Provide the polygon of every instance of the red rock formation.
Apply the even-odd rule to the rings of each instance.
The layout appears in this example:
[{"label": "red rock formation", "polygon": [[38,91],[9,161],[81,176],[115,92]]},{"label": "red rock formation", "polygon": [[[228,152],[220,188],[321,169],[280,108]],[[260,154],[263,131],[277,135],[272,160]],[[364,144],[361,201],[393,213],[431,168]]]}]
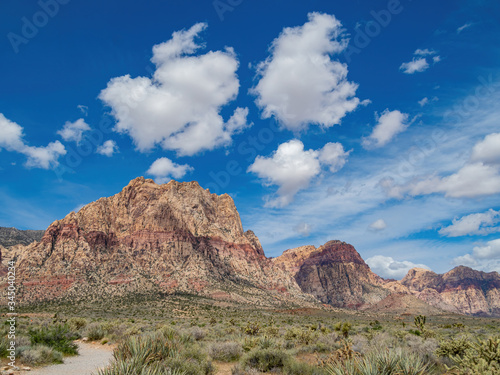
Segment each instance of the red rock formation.
[{"label": "red rock formation", "polygon": [[314,246],[306,246],[285,251],[282,256],[275,258],[273,262],[291,273],[301,288],[303,292],[312,294],[321,301],[337,307],[359,308],[366,304],[374,304],[387,296],[389,292],[381,287],[382,279],[373,273],[353,246],[340,241],[330,241],[316,249]]},{"label": "red rock formation", "polygon": [[102,198],[51,224],[40,242],[29,246],[16,257],[21,297],[27,301],[67,297],[75,297],[119,295],[131,292],[194,292],[207,295],[230,295],[234,299],[242,299],[241,294],[267,297],[271,294],[273,299],[288,296],[304,297],[294,280],[265,257],[262,247],[257,237],[251,231],[243,232],[241,221],[232,198],[227,195],[217,196],[202,188],[195,182],[180,183],[173,181],[159,186],[151,180],[140,177],[133,180],[119,193],[109,198]]},{"label": "red rock formation", "polygon": [[444,274],[440,275],[428,270],[420,269],[416,268],[409,271],[407,275],[401,280],[401,284],[408,288],[409,292],[431,305],[448,311],[471,315],[494,316],[500,316],[500,275],[496,272],[487,273],[479,271],[463,266],[459,266]]}]

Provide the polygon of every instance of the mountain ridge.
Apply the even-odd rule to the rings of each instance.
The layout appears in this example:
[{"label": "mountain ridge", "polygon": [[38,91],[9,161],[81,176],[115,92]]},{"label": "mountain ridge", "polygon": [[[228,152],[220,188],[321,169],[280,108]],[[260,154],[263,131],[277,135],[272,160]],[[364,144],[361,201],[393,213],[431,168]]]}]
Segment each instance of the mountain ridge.
[{"label": "mountain ridge", "polygon": [[[7,258],[16,260],[20,295],[27,302],[62,299],[97,298],[125,295],[132,293],[194,293],[213,298],[260,304],[289,303],[318,306],[322,303],[341,308],[382,311],[393,306],[400,310],[423,309],[423,303],[430,307],[425,310],[500,317],[500,276],[496,273],[486,273],[461,266],[441,275],[422,269],[411,269],[402,281],[386,280],[373,273],[353,246],[338,240],[332,240],[318,247],[310,245],[286,250],[277,258],[267,258],[257,236],[250,230],[244,231],[239,214],[232,198],[228,194],[217,195],[202,187],[195,181],[181,183],[173,180],[166,184],[158,185],[153,180],[140,177],[132,180],[118,193],[110,197],[103,197],[52,223],[46,230],[41,239],[26,246],[13,246]],[[416,302],[411,298],[418,298],[422,303]]]}]

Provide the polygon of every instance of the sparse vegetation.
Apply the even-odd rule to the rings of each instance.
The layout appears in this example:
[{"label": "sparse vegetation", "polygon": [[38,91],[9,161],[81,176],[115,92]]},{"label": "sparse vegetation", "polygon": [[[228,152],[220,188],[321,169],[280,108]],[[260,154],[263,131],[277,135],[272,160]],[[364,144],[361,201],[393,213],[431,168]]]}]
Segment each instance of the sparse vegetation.
[{"label": "sparse vegetation", "polygon": [[[20,315],[18,321],[17,357],[22,364],[36,366],[62,362],[75,346],[74,340],[85,337],[98,344],[115,346],[113,362],[107,367],[94,375],[183,375],[198,374],[217,375],[222,368],[236,375],[256,375],[266,373],[277,373],[293,375],[400,374],[458,375],[481,374],[492,375],[498,373],[499,359],[498,347],[500,339],[495,338],[500,328],[500,320],[491,318],[473,318],[454,315],[440,316],[379,316],[361,312],[286,308],[280,311],[236,306],[226,308],[195,296],[171,296],[159,302],[142,303],[143,309],[139,314],[133,302],[117,311],[102,309],[88,305],[84,309],[77,305],[51,307],[51,314],[40,316]],[[1,330],[0,355],[7,356],[6,324]]]}]

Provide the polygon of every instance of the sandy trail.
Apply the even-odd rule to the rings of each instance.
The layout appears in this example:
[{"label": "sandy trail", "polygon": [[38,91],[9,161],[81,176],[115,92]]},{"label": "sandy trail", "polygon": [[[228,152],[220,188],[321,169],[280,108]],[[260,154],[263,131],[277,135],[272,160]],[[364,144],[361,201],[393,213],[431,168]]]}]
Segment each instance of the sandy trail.
[{"label": "sandy trail", "polygon": [[112,357],[113,348],[106,345],[83,343],[79,342],[79,355],[72,357],[64,357],[64,364],[53,365],[37,369],[34,369],[28,372],[21,372],[21,374],[40,375],[90,375],[97,369],[105,367],[108,364]]}]

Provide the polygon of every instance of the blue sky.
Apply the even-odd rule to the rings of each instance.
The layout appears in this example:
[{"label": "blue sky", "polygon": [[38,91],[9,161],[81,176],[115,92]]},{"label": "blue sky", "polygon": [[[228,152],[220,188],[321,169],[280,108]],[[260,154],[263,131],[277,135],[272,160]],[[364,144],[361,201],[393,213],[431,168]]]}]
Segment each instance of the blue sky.
[{"label": "blue sky", "polygon": [[256,231],[268,256],[278,256],[284,249],[309,244],[320,245],[333,238],[352,243],[375,271],[386,277],[401,278],[409,268],[420,265],[442,273],[461,263],[485,271],[500,270],[500,68],[500,3],[493,1],[353,1],[349,2],[260,0],[182,1],[104,1],[51,0],[35,2],[5,1],[0,4],[0,83],[0,226],[40,229],[91,201],[117,193],[130,180],[142,174],[163,184],[172,178],[182,181],[196,180],[214,193],[228,193],[234,198],[245,228]]}]

